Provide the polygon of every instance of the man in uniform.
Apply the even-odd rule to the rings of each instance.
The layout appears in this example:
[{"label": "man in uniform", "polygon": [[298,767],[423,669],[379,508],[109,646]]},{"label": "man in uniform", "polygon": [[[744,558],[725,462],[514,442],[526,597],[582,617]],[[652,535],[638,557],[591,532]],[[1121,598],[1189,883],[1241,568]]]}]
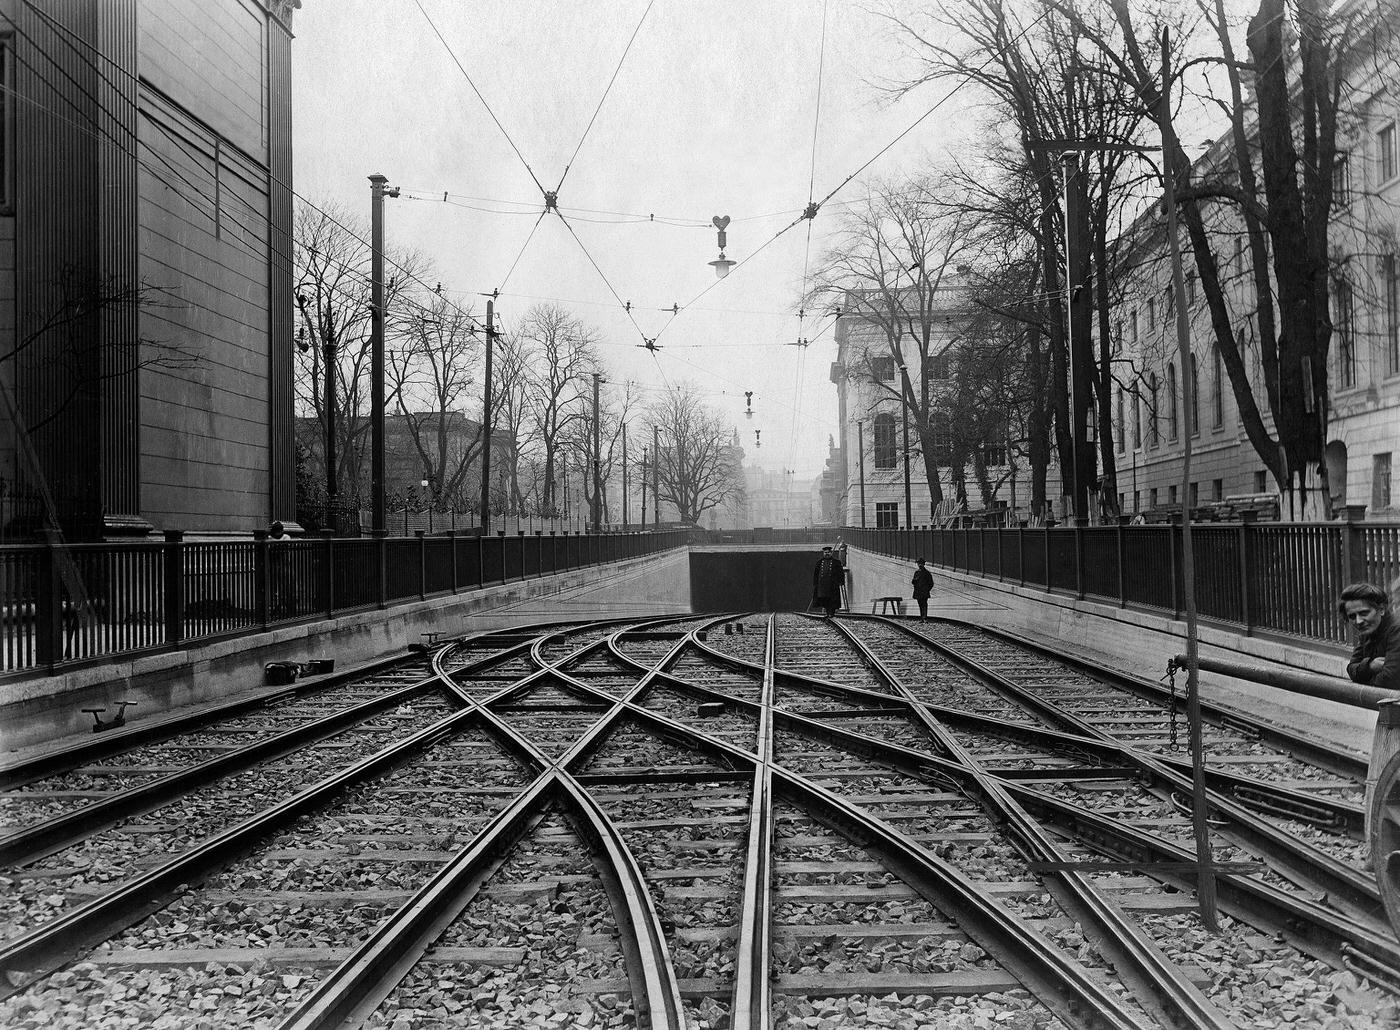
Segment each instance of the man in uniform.
[{"label": "man in uniform", "polygon": [[833,552],[833,548],[829,545],[823,547],[821,556],[815,566],[813,577],[813,601],[821,604],[827,618],[833,617],[840,601],[840,590],[844,582],[845,570],[843,565]]}]

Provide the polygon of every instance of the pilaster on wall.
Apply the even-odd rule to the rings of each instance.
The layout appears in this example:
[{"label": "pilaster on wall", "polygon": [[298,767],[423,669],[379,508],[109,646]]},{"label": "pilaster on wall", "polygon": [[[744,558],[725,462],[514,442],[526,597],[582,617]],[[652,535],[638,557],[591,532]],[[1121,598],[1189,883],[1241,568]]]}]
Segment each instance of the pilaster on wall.
[{"label": "pilaster on wall", "polygon": [[267,31],[267,122],[269,130],[269,225],[268,424],[269,438],[269,519],[291,524],[295,518],[295,429],[293,415],[293,309],[292,226],[293,214],[292,181],[292,124],[290,54],[291,38],[291,3],[273,3]]}]

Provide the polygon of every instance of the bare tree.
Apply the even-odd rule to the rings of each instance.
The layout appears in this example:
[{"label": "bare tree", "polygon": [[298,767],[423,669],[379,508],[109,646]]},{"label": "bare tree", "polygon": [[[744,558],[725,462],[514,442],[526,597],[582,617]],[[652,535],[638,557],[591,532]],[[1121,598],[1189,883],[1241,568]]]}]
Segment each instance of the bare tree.
[{"label": "bare tree", "polygon": [[596,353],[597,332],[561,307],[553,304],[541,304],[530,308],[517,330],[526,371],[525,378],[531,401],[530,421],[532,439],[543,455],[542,508],[552,514],[558,511],[555,486],[560,449],[573,424],[586,417],[587,409],[582,397],[583,387],[599,364]]},{"label": "bare tree", "polygon": [[682,522],[697,524],[704,513],[721,505],[743,499],[744,487],[740,456],[733,426],[727,424],[719,413],[706,406],[697,387],[688,383],[672,384],[650,410],[650,421],[659,429],[661,451],[657,458],[658,487],[661,499],[674,505]]},{"label": "bare tree", "polygon": [[478,417],[474,432],[467,431],[466,410],[479,403],[474,388],[478,383],[476,369],[483,352],[475,317],[468,311],[436,294],[428,294],[424,302],[402,304],[395,323],[395,344],[386,363],[386,382],[436,501],[449,501],[456,507],[466,507],[476,485],[473,464],[478,472],[484,426]]},{"label": "bare tree", "polygon": [[[308,449],[323,481],[336,485],[335,497],[327,497],[328,502],[358,501],[363,493],[365,443],[369,432],[371,259],[367,229],[337,205],[297,205],[293,225],[295,292],[300,357],[296,369],[296,403],[299,413],[313,415],[318,423],[317,434],[307,439]],[[428,270],[428,261],[416,253],[391,249],[385,296],[387,320],[397,321]],[[327,476],[327,426],[333,422],[335,429],[331,443],[335,452],[333,475]]]},{"label": "bare tree", "polygon": [[877,401],[895,399],[908,411],[911,428],[917,438],[916,451],[922,453],[934,510],[943,499],[937,460],[943,449],[938,434],[938,392],[930,386],[930,372],[952,342],[950,331],[956,332],[952,309],[964,303],[952,281],[973,253],[970,242],[973,219],[965,213],[935,203],[942,183],[931,176],[908,181],[871,183],[862,201],[851,205],[843,215],[833,244],[820,259],[806,303],[823,302],[874,328],[877,345],[847,357],[847,375],[869,386]]}]

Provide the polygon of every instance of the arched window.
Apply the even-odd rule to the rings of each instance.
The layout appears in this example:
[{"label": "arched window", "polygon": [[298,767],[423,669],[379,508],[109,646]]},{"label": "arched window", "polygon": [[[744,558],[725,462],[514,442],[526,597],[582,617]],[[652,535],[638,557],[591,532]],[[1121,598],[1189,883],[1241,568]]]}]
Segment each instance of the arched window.
[{"label": "arched window", "polygon": [[1190,357],[1189,395],[1187,402],[1188,430],[1193,436],[1200,433],[1199,377],[1198,360],[1194,352]]},{"label": "arched window", "polygon": [[1126,448],[1126,441],[1125,437],[1126,429],[1124,417],[1124,400],[1123,389],[1119,387],[1116,394],[1115,421],[1115,444],[1117,453],[1124,453]]},{"label": "arched window", "polygon": [[1174,441],[1178,436],[1177,373],[1174,363],[1169,362],[1167,368],[1167,376],[1166,393],[1164,400],[1167,411],[1167,419],[1168,439]]},{"label": "arched window", "polygon": [[1143,440],[1142,427],[1141,396],[1135,383],[1133,394],[1133,442],[1134,448],[1141,448]]},{"label": "arched window", "polygon": [[1148,423],[1149,443],[1154,446],[1160,442],[1160,432],[1158,416],[1158,378],[1155,372],[1151,372],[1148,378]]},{"label": "arched window", "polygon": [[895,421],[893,415],[886,413],[880,413],[873,418],[873,460],[875,469],[892,469],[896,467],[896,455],[897,451]]}]

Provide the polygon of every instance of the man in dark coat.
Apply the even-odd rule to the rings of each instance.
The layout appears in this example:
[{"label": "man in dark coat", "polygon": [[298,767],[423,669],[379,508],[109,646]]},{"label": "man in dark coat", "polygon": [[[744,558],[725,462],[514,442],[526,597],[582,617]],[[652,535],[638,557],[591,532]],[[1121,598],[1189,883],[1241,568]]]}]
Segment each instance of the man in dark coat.
[{"label": "man in dark coat", "polygon": [[827,618],[833,616],[839,604],[841,587],[844,583],[845,571],[843,564],[835,555],[831,546],[825,546],[814,569],[813,580],[813,600],[821,604]]},{"label": "man in dark coat", "polygon": [[932,575],[925,565],[925,559],[917,558],[917,568],[911,581],[913,589],[913,597],[918,604],[921,623],[927,620],[927,614],[928,600],[931,594],[933,583]]},{"label": "man in dark coat", "polygon": [[1338,608],[1344,619],[1356,628],[1359,636],[1347,668],[1348,676],[1356,682],[1387,689],[1400,689],[1400,622],[1389,608],[1389,598],[1385,591],[1371,583],[1357,583],[1344,588],[1338,600]]}]

